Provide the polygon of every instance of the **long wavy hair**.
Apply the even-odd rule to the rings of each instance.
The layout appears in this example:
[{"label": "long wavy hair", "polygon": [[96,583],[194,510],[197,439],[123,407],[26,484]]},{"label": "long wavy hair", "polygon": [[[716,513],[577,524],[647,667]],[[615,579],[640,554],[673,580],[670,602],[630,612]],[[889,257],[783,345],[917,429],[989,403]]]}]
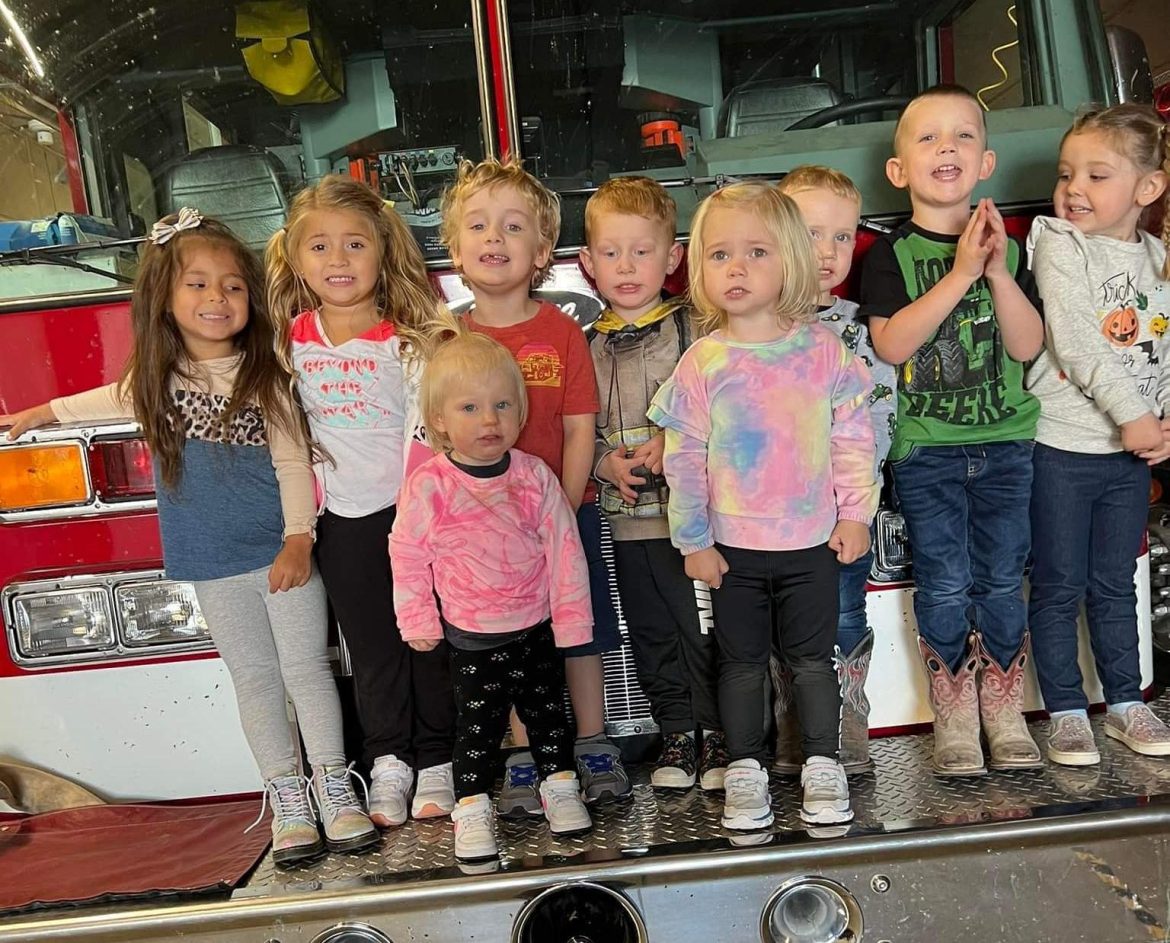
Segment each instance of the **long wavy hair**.
[{"label": "long wavy hair", "polygon": [[302,190],[293,200],[286,225],[271,238],[265,252],[268,304],[281,325],[278,355],[285,369],[295,375],[291,358],[291,322],[299,312],[320,308],[321,300],[297,273],[296,256],[304,237],[305,218],[313,211],[353,211],[368,222],[380,259],[375,301],[380,317],[393,325],[402,345],[402,356],[408,365],[419,370],[441,342],[459,331],[457,323],[429,280],[422,253],[404,220],[370,187],[345,175],[328,175],[315,185]]},{"label": "long wavy hair", "polygon": [[[291,435],[309,441],[307,423],[294,393],[290,393],[290,376],[278,360],[275,351],[276,326],[266,303],[263,267],[258,258],[235,234],[219,221],[205,217],[197,228],[182,230],[161,246],[148,241],[143,251],[131,303],[134,346],[121,381],[123,392],[129,394],[145,438],[159,463],[163,484],[172,489],[181,481],[185,435],[183,418],[171,392],[174,379],[198,380],[171,309],[172,292],[181,274],[188,253],[201,244],[233,253],[248,291],[249,320],[233,340],[242,359],[232,387],[229,405],[218,421],[224,431],[241,409],[249,405],[261,408],[266,424],[275,424]],[[161,222],[175,224],[179,214],[169,214]]]}]

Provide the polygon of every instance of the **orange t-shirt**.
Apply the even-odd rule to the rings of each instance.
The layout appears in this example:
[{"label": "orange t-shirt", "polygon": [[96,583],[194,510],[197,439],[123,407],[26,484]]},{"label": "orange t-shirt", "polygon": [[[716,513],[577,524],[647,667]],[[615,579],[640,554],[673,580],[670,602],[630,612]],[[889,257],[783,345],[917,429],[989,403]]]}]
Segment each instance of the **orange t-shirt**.
[{"label": "orange t-shirt", "polygon": [[[507,347],[519,365],[524,378],[529,402],[527,420],[515,447],[543,459],[560,481],[562,477],[564,437],[563,417],[584,414],[595,415],[600,407],[593,364],[585,336],[577,322],[551,303],[543,302],[534,317],[523,322],[505,327],[491,327],[476,322],[471,314],[466,315],[466,323],[473,331],[487,335]],[[586,488],[585,501],[594,500],[596,492],[591,478]]]}]

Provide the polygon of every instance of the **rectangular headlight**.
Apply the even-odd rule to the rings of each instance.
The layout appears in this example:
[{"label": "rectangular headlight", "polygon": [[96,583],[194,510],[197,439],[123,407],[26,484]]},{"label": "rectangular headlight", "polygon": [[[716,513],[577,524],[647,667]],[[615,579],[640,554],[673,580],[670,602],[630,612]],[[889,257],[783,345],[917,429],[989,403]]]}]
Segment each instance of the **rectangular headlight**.
[{"label": "rectangular headlight", "polygon": [[115,644],[115,630],[107,595],[101,587],[93,588],[33,593],[15,596],[11,604],[17,644],[20,654],[28,658],[39,658],[112,649]]},{"label": "rectangular headlight", "polygon": [[893,574],[910,566],[911,562],[910,547],[902,514],[883,509],[878,511],[876,518],[875,553],[877,568],[886,574]]},{"label": "rectangular headlight", "polygon": [[120,584],[114,590],[115,602],[122,623],[124,643],[129,647],[140,647],[181,643],[208,638],[208,630],[200,610],[191,584],[166,581]]}]

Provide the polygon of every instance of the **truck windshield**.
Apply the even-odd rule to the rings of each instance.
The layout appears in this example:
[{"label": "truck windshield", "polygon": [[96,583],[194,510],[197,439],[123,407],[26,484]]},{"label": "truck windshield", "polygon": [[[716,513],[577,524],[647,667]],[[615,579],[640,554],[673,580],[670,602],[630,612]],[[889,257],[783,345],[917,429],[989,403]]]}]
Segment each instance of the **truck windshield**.
[{"label": "truck windshield", "polygon": [[[351,173],[371,182],[404,214],[436,265],[446,256],[436,239],[438,200],[459,159],[499,152],[503,134],[517,143],[531,170],[564,195],[565,221],[561,244],[566,253],[581,242],[581,210],[590,190],[612,174],[644,172],[673,183],[684,233],[690,209],[719,175],[777,175],[803,161],[832,162],[859,181],[869,213],[897,213],[905,204],[882,174],[896,111],[914,93],[941,80],[968,85],[992,113],[992,130],[1019,136],[1007,145],[1027,151],[1029,176],[1044,175],[1043,189],[1021,172],[1004,176],[997,197],[1035,200],[1049,187],[1051,158],[1039,159],[1080,100],[1105,97],[1100,14],[1092,0],[1040,0],[1018,7],[994,0],[802,0],[777,6],[752,0],[514,0],[508,6],[456,0],[412,4],[367,0],[249,0],[232,4],[160,0],[144,5],[123,0],[12,0],[15,29],[0,51],[0,68],[20,80],[2,88],[6,149],[0,230],[0,299],[113,288],[134,272],[134,252],[108,241],[141,236],[158,216],[188,204],[223,219],[258,249],[279,226],[296,191],[327,173]],[[73,243],[81,247],[69,255],[96,272],[44,260],[37,247]]]}]

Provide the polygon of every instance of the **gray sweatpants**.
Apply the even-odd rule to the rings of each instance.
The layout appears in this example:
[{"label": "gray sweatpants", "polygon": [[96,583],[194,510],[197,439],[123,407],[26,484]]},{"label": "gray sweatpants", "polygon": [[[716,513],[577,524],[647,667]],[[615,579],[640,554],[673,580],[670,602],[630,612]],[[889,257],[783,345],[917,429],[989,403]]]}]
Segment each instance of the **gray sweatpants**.
[{"label": "gray sweatpants", "polygon": [[265,781],[296,770],[296,750],[286,712],[286,689],[293,702],[311,766],[345,765],[341,710],[326,651],[327,616],[325,591],[316,569],[307,585],[279,593],[268,592],[268,567],[235,576],[193,583],[196,595],[213,640],[231,675],[245,735]]}]

